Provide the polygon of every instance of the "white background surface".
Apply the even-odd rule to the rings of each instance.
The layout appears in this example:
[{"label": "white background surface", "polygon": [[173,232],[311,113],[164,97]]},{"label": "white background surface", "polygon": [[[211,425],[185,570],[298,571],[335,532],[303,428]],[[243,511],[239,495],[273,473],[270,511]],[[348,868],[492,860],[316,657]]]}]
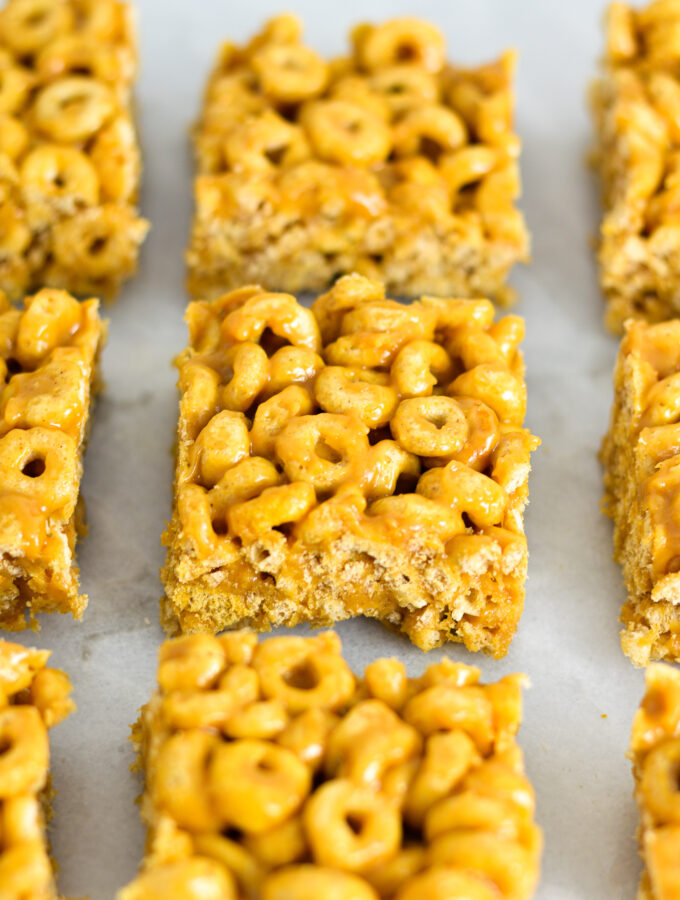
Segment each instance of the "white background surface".
[{"label": "white background surface", "polygon": [[[487,681],[514,670],[529,673],[533,686],[526,698],[525,722],[520,734],[546,840],[539,900],[634,900],[639,868],[633,836],[636,824],[629,764],[625,757],[632,715],[642,695],[643,677],[619,651],[617,618],[624,595],[618,570],[611,560],[611,527],[599,511],[601,476],[596,454],[608,417],[616,342],[604,332],[589,239],[600,216],[594,181],[582,164],[591,134],[584,96],[602,45],[600,0],[432,0],[377,2],[346,0],[333,6],[300,1],[289,5],[305,18],[310,44],[325,54],[342,53],[351,24],[413,12],[437,22],[448,36],[450,57],[463,62],[485,61],[510,44],[520,49],[517,125],[523,141],[524,207],[533,236],[533,264],[512,278],[523,296],[518,311],[526,317],[530,428],[544,440],[535,458],[527,523],[531,560],[525,613],[508,656],[498,663],[454,647],[426,655],[373,622],[359,620],[339,626],[349,660],[357,671],[378,654],[400,655],[414,675],[445,653],[482,666]],[[58,791],[53,839],[64,895],[107,900],[133,876],[143,852],[143,833],[134,801],[142,782],[128,771],[133,758],[127,729],[153,688],[157,648],[163,637],[158,622],[160,535],[170,509],[173,441],[177,404],[171,359],[185,344],[182,256],[188,234],[192,172],[186,134],[220,38],[246,39],[267,16],[283,9],[263,0],[139,0],[142,66],[138,96],[146,165],[143,210],[153,224],[139,276],[109,313],[112,327],[103,365],[108,388],[97,406],[84,482],[91,536],[79,546],[82,583],[91,600],[82,624],[63,617],[44,617],[40,636],[25,633],[17,639],[54,649],[53,663],[70,671],[79,712],[52,732],[55,785]]]}]

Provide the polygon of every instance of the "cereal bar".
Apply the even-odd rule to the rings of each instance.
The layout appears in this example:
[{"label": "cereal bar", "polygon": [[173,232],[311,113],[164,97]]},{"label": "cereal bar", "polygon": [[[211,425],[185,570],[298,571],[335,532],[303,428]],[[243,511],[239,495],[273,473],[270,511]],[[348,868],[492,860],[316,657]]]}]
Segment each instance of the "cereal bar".
[{"label": "cereal bar", "polygon": [[597,135],[595,163],[602,181],[605,214],[601,229],[599,255],[602,288],[607,302],[606,321],[609,328],[619,333],[627,317],[635,316],[654,322],[680,314],[680,15],[680,0],[657,0],[637,10],[622,2],[611,3],[607,18],[606,50],[602,73],[592,90],[592,104]]},{"label": "cereal bar", "polygon": [[326,61],[302,42],[301,25],[292,15],[272,19],[245,47],[223,44],[207,87],[202,114],[194,133],[197,171],[193,230],[187,257],[189,292],[197,299],[212,299],[247,282],[293,292],[326,290],[339,275],[355,272],[383,281],[388,290],[404,297],[428,293],[452,296],[489,296],[505,302],[512,297],[505,283],[510,267],[528,258],[528,234],[515,202],[520,190],[518,166],[519,140],[512,130],[514,53],[508,52],[492,63],[468,70],[446,62],[444,37],[436,27],[418,19],[398,18],[376,26],[362,23],[351,32],[348,56]]},{"label": "cereal bar", "polygon": [[167,642],[161,647],[157,692],[143,709],[135,733],[147,782],[141,812],[149,830],[146,856],[139,878],[118,894],[118,900],[201,900],[205,898],[267,900],[424,900],[528,900],[537,882],[542,839],[534,820],[534,799],[515,737],[520,724],[524,675],[509,675],[492,684],[479,684],[480,670],[447,660],[430,666],[420,678],[407,678],[403,663],[393,658],[373,661],[359,680],[343,660],[339,638],[331,631],[312,638],[287,636],[260,642],[251,632],[232,632],[219,637],[191,634]]},{"label": "cereal bar", "polygon": [[178,359],[181,392],[174,515],[164,538],[169,550],[162,575],[166,591],[162,616],[169,630],[212,631],[243,624],[260,628],[309,621],[324,625],[361,613],[406,633],[423,650],[453,639],[500,656],[506,652],[522,610],[527,559],[522,513],[526,502],[530,452],[539,443],[522,425],[527,401],[520,344],[525,329],[522,319],[510,315],[495,322],[491,301],[424,298],[408,306],[386,298],[383,285],[355,274],[343,277],[308,310],[292,296],[247,286],[213,301],[193,302],[187,310],[191,346]]},{"label": "cereal bar", "polygon": [[0,289],[16,300],[28,291],[48,286],[61,288],[78,295],[114,296],[136,269],[138,251],[149,226],[137,212],[140,158],[131,105],[131,91],[138,61],[132,7],[122,0],[9,0],[0,12]]},{"label": "cereal bar", "polygon": [[57,900],[57,896],[45,827],[50,815],[49,739],[47,730],[57,724],[73,711],[74,705],[70,699],[71,683],[64,672],[45,667],[50,652],[26,648],[0,640],[0,787],[0,895],[6,900]]},{"label": "cereal bar", "polygon": [[680,788],[678,782],[678,771],[680,764],[680,673],[670,666],[656,663],[648,667],[646,674],[646,693],[633,722],[630,753],[635,781],[635,794],[642,822],[639,830],[640,850],[645,865],[637,900],[676,900],[680,895]]},{"label": "cereal bar", "polygon": [[88,598],[79,595],[78,572],[74,559],[76,535],[83,530],[83,511],[79,499],[83,454],[88,425],[91,395],[97,374],[99,351],[105,334],[96,299],[79,303],[66,292],[45,288],[25,301],[23,310],[12,306],[0,295],[0,628],[14,630],[26,627],[26,613],[31,621],[37,612],[69,612],[80,619]]},{"label": "cereal bar", "polygon": [[602,456],[605,468],[606,510],[615,522],[614,539],[615,557],[622,565],[629,598],[622,611],[621,619],[625,627],[622,636],[623,649],[636,665],[644,666],[651,658],[680,659],[680,476],[680,319],[652,325],[639,321],[628,321],[614,374],[614,400],[609,431],[603,443]]}]

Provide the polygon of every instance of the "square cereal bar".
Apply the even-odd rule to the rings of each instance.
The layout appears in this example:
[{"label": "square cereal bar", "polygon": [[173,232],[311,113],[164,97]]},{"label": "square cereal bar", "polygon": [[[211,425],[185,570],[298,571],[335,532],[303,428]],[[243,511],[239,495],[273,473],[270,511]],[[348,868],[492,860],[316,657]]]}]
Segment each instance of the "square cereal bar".
[{"label": "square cereal bar", "polygon": [[659,0],[637,10],[623,3],[613,3],[608,11],[606,51],[601,75],[593,87],[592,102],[597,138],[595,161],[602,183],[605,214],[601,229],[599,253],[601,284],[607,303],[606,320],[609,329],[620,333],[624,320],[633,316],[656,322],[680,314],[680,116],[680,1]]},{"label": "square cereal bar", "polygon": [[69,696],[72,685],[64,672],[45,667],[50,652],[26,648],[0,640],[0,797],[0,894],[4,900],[55,900],[58,896],[54,880],[45,826],[51,815],[50,802],[51,796],[48,729],[61,721],[75,708]]},{"label": "square cereal bar", "polygon": [[412,18],[394,19],[378,26],[361,24],[352,31],[348,55],[328,62],[302,43],[300,22],[288,14],[271,20],[245,47],[223,44],[207,87],[202,114],[194,133],[197,170],[194,225],[187,257],[189,292],[197,299],[212,299],[245,283],[258,283],[270,289],[295,292],[326,290],[340,274],[356,272],[383,281],[389,291],[404,297],[428,293],[452,296],[489,296],[501,301],[512,298],[505,282],[511,266],[528,258],[528,234],[515,202],[520,190],[518,164],[519,140],[512,130],[514,53],[508,52],[495,62],[468,70],[446,62],[444,37],[434,25]]},{"label": "square cereal bar", "polygon": [[614,400],[609,431],[603,443],[602,456],[605,468],[606,510],[614,521],[615,557],[622,565],[629,596],[620,616],[626,628],[622,633],[622,648],[636,665],[646,665],[650,658],[680,659],[680,319],[652,325],[639,321],[628,321],[614,373]]},{"label": "square cereal bar", "polygon": [[513,315],[494,323],[494,307],[488,300],[443,300],[426,297],[410,306],[386,299],[382,285],[357,275],[343,277],[308,310],[290,296],[247,286],[213,301],[195,302],[187,310],[191,345],[178,359],[181,392],[174,514],[164,538],[169,550],[162,575],[166,591],[162,616],[169,630],[210,631],[246,624],[262,629],[308,621],[325,625],[360,613],[406,633],[423,650],[453,639],[500,656],[506,652],[523,607],[527,552],[521,513],[526,502],[530,452],[539,442],[522,426],[526,402],[523,361],[518,346],[524,334],[523,320]]},{"label": "square cereal bar", "polygon": [[259,643],[252,632],[230,632],[219,638],[199,634],[168,641],[161,647],[157,692],[143,709],[135,733],[147,782],[141,812],[148,827],[147,853],[139,878],[118,894],[118,900],[190,900],[250,898],[254,900],[418,900],[442,898],[449,900],[528,900],[537,882],[542,839],[534,820],[534,799],[515,737],[520,725],[523,675],[509,675],[492,684],[479,684],[479,670],[446,659],[429,667],[421,678],[407,678],[403,662],[385,658],[369,664],[362,679],[355,678],[342,657],[339,638],[331,631],[312,638],[280,637]]},{"label": "square cereal bar", "polygon": [[140,155],[132,115],[131,90],[137,67],[137,51],[132,6],[119,0],[9,0],[0,12],[0,289],[16,300],[26,292],[48,286],[63,288],[75,294],[113,297],[136,269],[138,251],[149,226],[137,212],[140,169]]},{"label": "square cereal bar", "polygon": [[45,289],[26,299],[22,310],[0,298],[0,627],[10,630],[26,628],[25,614],[32,620],[37,612],[70,612],[79,619],[88,600],[79,594],[78,571],[74,558],[76,535],[84,529],[84,511],[79,500],[83,453],[87,434],[91,399],[104,332],[96,299],[79,303],[67,293],[54,289]]},{"label": "square cereal bar", "polygon": [[637,900],[676,900],[680,895],[680,791],[678,783],[678,772],[680,764],[680,672],[670,666],[656,663],[646,670],[646,693],[633,722],[630,752],[635,780],[635,794],[641,817],[639,833],[640,851],[645,865]]}]

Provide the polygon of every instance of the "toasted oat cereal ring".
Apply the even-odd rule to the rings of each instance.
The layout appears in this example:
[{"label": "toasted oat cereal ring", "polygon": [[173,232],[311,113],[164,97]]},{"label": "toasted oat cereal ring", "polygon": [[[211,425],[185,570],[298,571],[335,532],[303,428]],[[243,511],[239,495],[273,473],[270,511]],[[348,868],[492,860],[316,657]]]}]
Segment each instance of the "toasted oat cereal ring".
[{"label": "toasted oat cereal ring", "polygon": [[492,745],[494,735],[493,722],[493,709],[482,688],[476,685],[457,686],[453,684],[444,682],[425,689],[409,700],[403,711],[404,720],[415,727],[424,735],[429,736],[441,731],[463,730],[472,739],[481,753],[487,754]]},{"label": "toasted oat cereal ring", "polygon": [[453,371],[451,359],[445,349],[434,342],[418,340],[410,342],[401,349],[391,367],[390,373],[400,397],[407,398],[431,395],[434,387],[438,384],[449,380]]},{"label": "toasted oat cereal ring", "polygon": [[95,205],[99,198],[99,180],[96,170],[86,155],[75,149],[54,144],[47,144],[39,147],[28,154],[22,163],[20,173],[24,186],[47,196],[62,198],[72,198],[88,205]]},{"label": "toasted oat cereal ring", "polygon": [[[267,488],[257,497],[230,507],[226,513],[229,531],[246,543],[252,543],[259,540],[271,538],[273,529],[299,522],[316,504],[316,496],[313,486],[307,483],[298,481],[293,483]],[[285,539],[284,535],[274,532],[280,538]]]},{"label": "toasted oat cereal ring", "polygon": [[394,153],[399,157],[423,156],[437,163],[443,154],[456,150],[467,142],[467,130],[463,121],[452,109],[439,105],[434,104],[420,107],[409,112],[394,127]]},{"label": "toasted oat cereal ring", "polygon": [[309,770],[291,751],[266,741],[245,739],[229,743],[218,743],[208,765],[208,789],[215,807],[225,824],[252,834],[260,834],[278,825],[296,813],[309,793],[312,778]]},{"label": "toasted oat cereal ring", "polygon": [[680,417],[680,373],[674,373],[655,383],[647,392],[644,410],[640,420],[641,427],[652,427],[665,425],[677,422]]},{"label": "toasted oat cereal ring", "polygon": [[210,419],[198,436],[192,448],[192,464],[201,484],[206,487],[211,487],[217,484],[231,467],[250,455],[250,441],[247,420],[242,413],[229,410],[222,410]]},{"label": "toasted oat cereal ring", "polygon": [[489,406],[496,414],[500,422],[521,427],[526,409],[526,389],[522,381],[509,371],[505,365],[489,363],[479,365],[459,375],[449,387],[447,393],[454,396],[466,396],[474,398]]},{"label": "toasted oat cereal ring", "polygon": [[35,427],[27,430],[15,428],[0,438],[0,469],[3,473],[3,485],[5,491],[34,499],[48,515],[60,512],[67,521],[73,513],[77,496],[78,463],[76,442],[69,435],[53,429]]},{"label": "toasted oat cereal ring", "polygon": [[483,145],[474,145],[463,147],[452,153],[443,155],[439,161],[439,169],[452,191],[456,193],[463,187],[475,183],[491,172],[499,162],[499,154],[496,148]]},{"label": "toasted oat cereal ring", "polygon": [[437,316],[418,302],[407,305],[389,300],[362,303],[345,312],[342,318],[340,334],[344,336],[358,332],[373,331],[383,333],[401,332],[403,341],[420,338],[433,339]]},{"label": "toasted oat cereal ring", "polygon": [[134,62],[131,55],[126,55],[122,48],[105,47],[93,40],[91,36],[85,36],[81,34],[71,34],[61,36],[44,47],[37,57],[35,65],[40,78],[45,81],[74,74],[89,76],[113,85],[130,80],[134,72]]},{"label": "toasted oat cereal ring", "polygon": [[165,693],[190,689],[205,689],[214,687],[226,664],[225,652],[218,639],[208,633],[207,634],[185,635],[169,640],[162,644],[159,653],[158,684]]},{"label": "toasted oat cereal ring", "polygon": [[680,791],[678,787],[678,773],[680,769],[680,738],[672,738],[657,745],[648,753],[643,762],[640,787],[646,808],[653,819],[655,825],[670,824],[680,824]]},{"label": "toasted oat cereal ring", "polygon": [[90,158],[99,176],[102,196],[103,200],[119,203],[135,203],[137,198],[140,170],[140,161],[134,127],[130,119],[120,115],[103,128],[96,137],[90,151]]},{"label": "toasted oat cereal ring", "polygon": [[430,73],[440,72],[445,60],[445,42],[443,34],[434,25],[410,16],[393,19],[375,27],[370,26],[355,31],[355,54],[360,67],[370,71],[386,68],[403,63],[420,66]]},{"label": "toasted oat cereal ring", "polygon": [[[6,154],[12,161],[16,161],[23,153],[28,145],[29,139],[28,131],[24,124],[17,119],[3,112],[0,116],[0,153]],[[2,102],[0,99],[0,106]]]},{"label": "toasted oat cereal ring", "polygon": [[73,143],[88,140],[106,123],[115,110],[115,100],[111,89],[102,82],[86,76],[77,75],[61,78],[44,87],[37,96],[33,109],[34,122],[37,129],[48,137],[58,142]]},{"label": "toasted oat cereal ring", "polygon": [[20,57],[33,54],[47,43],[73,27],[74,19],[72,8],[66,3],[49,0],[11,0],[0,13],[0,35],[2,42]]},{"label": "toasted oat cereal ring", "polygon": [[45,838],[41,834],[35,838],[18,842],[13,845],[6,841],[0,859],[0,882],[4,896],[13,899],[26,897],[48,897],[53,894],[54,872],[45,848]]},{"label": "toasted oat cereal ring", "polygon": [[368,428],[354,416],[326,413],[320,413],[315,415],[297,417],[288,421],[275,440],[275,450],[290,481],[308,482],[319,492],[333,491],[354,474],[363,457],[368,453],[369,446],[367,438]]},{"label": "toasted oat cereal ring", "polygon": [[159,809],[172,816],[179,826],[190,831],[220,831],[223,823],[222,818],[213,806],[208,791],[206,773],[215,752],[220,745],[220,738],[213,732],[196,728],[172,734],[160,747],[150,782],[150,788]]},{"label": "toasted oat cereal ring", "polygon": [[0,800],[26,793],[36,793],[45,788],[49,758],[49,749],[46,729],[37,709],[31,706],[13,705],[0,710],[0,746],[4,747],[0,759]]},{"label": "toasted oat cereal ring", "polygon": [[250,435],[253,454],[269,458],[274,453],[276,439],[285,426],[291,419],[310,414],[314,407],[312,397],[307,389],[294,383],[258,405],[256,410]]},{"label": "toasted oat cereal ring", "polygon": [[[31,794],[21,794],[4,800],[0,814],[0,831],[3,835],[3,841],[5,853],[10,846],[25,842],[34,841],[42,843],[42,833],[41,810],[37,797]],[[1,882],[4,886],[5,882]]]},{"label": "toasted oat cereal ring", "polygon": [[502,524],[507,499],[503,488],[490,477],[459,462],[453,460],[442,467],[430,469],[421,476],[416,489],[417,493],[442,504],[461,517],[466,514],[477,527],[482,528]]},{"label": "toasted oat cereal ring", "polygon": [[272,110],[266,110],[260,114],[252,116],[235,127],[228,135],[223,145],[224,156],[228,167],[236,171],[270,172],[277,168],[297,162],[309,156],[309,150],[304,133],[300,127],[289,122]]},{"label": "toasted oat cereal ring", "polygon": [[408,64],[399,64],[386,68],[382,68],[373,72],[369,79],[371,89],[382,96],[387,103],[393,116],[397,117],[416,107],[425,105],[436,104],[439,99],[439,90],[436,79],[424,69]]},{"label": "toasted oat cereal ring", "polygon": [[18,66],[15,65],[0,69],[0,113],[9,114],[19,113],[22,109],[34,84],[34,77],[28,70]]},{"label": "toasted oat cereal ring", "polygon": [[521,900],[532,895],[536,879],[536,867],[533,855],[530,850],[516,842],[497,835],[474,831],[462,831],[445,834],[435,840],[428,851],[429,860],[434,866],[442,865],[460,869],[467,872],[473,872],[490,881],[507,900]]},{"label": "toasted oat cereal ring", "polygon": [[321,339],[317,323],[311,311],[303,307],[291,294],[269,293],[262,293],[253,297],[227,315],[222,324],[222,337],[228,340],[258,342],[266,328],[293,346],[305,347],[316,353],[321,352]]},{"label": "toasted oat cereal ring", "polygon": [[355,690],[355,679],[340,652],[337,636],[330,631],[312,639],[306,638],[273,638],[258,645],[253,658],[253,665],[259,676],[262,693],[265,697],[280,700],[293,715],[320,708],[332,712],[343,709]]},{"label": "toasted oat cereal ring", "polygon": [[439,396],[430,396],[402,400],[390,424],[391,431],[395,439],[403,449],[418,456],[439,456],[455,454],[462,448],[468,437],[468,426],[463,412],[458,404],[449,397]]},{"label": "toasted oat cereal ring", "polygon": [[456,401],[464,414],[468,425],[468,437],[462,448],[453,458],[457,461],[479,472],[486,471],[500,438],[500,428],[498,418],[492,409],[480,401],[470,397],[458,397]]},{"label": "toasted oat cereal ring", "polygon": [[7,257],[19,255],[23,253],[29,245],[31,240],[31,231],[26,223],[25,211],[12,203],[0,204],[0,254]]},{"label": "toasted oat cereal ring", "polygon": [[395,900],[451,900],[458,898],[466,900],[499,900],[498,892],[483,875],[478,876],[464,867],[458,869],[442,865],[431,867],[420,873],[402,885],[398,891]]},{"label": "toasted oat cereal ring", "polygon": [[305,831],[315,861],[320,865],[361,872],[388,859],[398,850],[402,836],[401,819],[398,807],[372,788],[355,783],[349,779],[334,779],[323,784],[309,797],[303,812]]},{"label": "toasted oat cereal ring", "polygon": [[314,387],[315,397],[323,410],[330,413],[354,415],[370,428],[377,428],[387,424],[390,420],[399,401],[397,391],[389,383],[389,376],[385,373],[375,372],[368,369],[357,369],[342,367],[328,366],[319,372]]},{"label": "toasted oat cereal ring", "polygon": [[501,799],[482,796],[473,791],[464,790],[451,796],[442,798],[432,805],[427,812],[425,828],[428,842],[448,832],[473,829],[501,835],[515,841],[519,838],[520,826],[518,809]]},{"label": "toasted oat cereal ring", "polygon": [[397,491],[400,480],[414,485],[421,471],[420,461],[417,456],[404,450],[397,442],[385,439],[372,446],[367,456],[363,475],[361,479],[361,485],[368,499],[376,499],[389,496]]},{"label": "toasted oat cereal ring", "polygon": [[374,501],[367,509],[367,514],[380,520],[388,534],[400,535],[411,530],[423,530],[437,535],[443,540],[447,540],[454,535],[466,530],[460,516],[440,503],[416,494],[402,494],[395,496],[389,496]]},{"label": "toasted oat cereal ring", "polygon": [[132,884],[123,889],[120,893],[121,900],[186,900],[237,900],[238,895],[234,878],[229,869],[214,860],[202,856],[191,858],[183,858],[165,862],[143,871]]},{"label": "toasted oat cereal ring", "polygon": [[390,122],[392,115],[389,104],[381,95],[372,89],[365,78],[359,75],[350,74],[333,83],[330,98],[344,101],[364,108],[373,116],[386,122]]},{"label": "toasted oat cereal ring", "polygon": [[432,734],[427,738],[425,751],[409,784],[403,802],[403,813],[406,822],[413,827],[422,829],[425,816],[436,802],[451,793],[472,767],[479,764],[481,760],[477,749],[472,739],[460,729]]},{"label": "toasted oat cereal ring", "polygon": [[[230,872],[235,877],[239,890],[239,897],[258,898],[261,894],[261,888],[266,872],[265,866],[240,842],[230,839],[221,834],[201,833],[193,837],[194,851],[201,856],[209,858],[218,862],[222,868]],[[176,900],[185,900],[183,895]]]},{"label": "toasted oat cereal ring", "polygon": [[327,900],[378,900],[378,896],[372,887],[362,879],[336,868],[326,868],[316,865],[297,865],[275,871],[267,877],[262,889],[262,900],[312,900],[316,898]]},{"label": "toasted oat cereal ring", "polygon": [[41,426],[61,429],[78,438],[82,421],[85,416],[89,393],[82,377],[83,366],[82,353],[76,348],[58,347],[51,355],[48,361],[33,372],[21,372],[13,376],[0,397],[0,417],[5,429]]},{"label": "toasted oat cereal ring", "polygon": [[301,818],[297,816],[260,835],[249,835],[245,842],[247,847],[257,859],[270,869],[280,868],[300,861],[308,855],[308,849]]},{"label": "toasted oat cereal ring", "polygon": [[87,209],[56,224],[53,230],[53,250],[55,258],[65,269],[76,272],[82,277],[87,277],[93,280],[104,280],[108,277],[128,273],[133,269],[138,246],[147,230],[147,224],[135,218],[135,214],[125,207],[114,204],[107,204]]},{"label": "toasted oat cereal ring", "polygon": [[301,44],[285,43],[271,43],[265,45],[252,56],[251,63],[256,74],[263,93],[275,103],[292,104],[307,100],[322,93],[326,86],[329,74],[328,65],[317,53]]},{"label": "toasted oat cereal ring", "polygon": [[311,389],[318,374],[323,368],[325,364],[321,356],[306,348],[302,347],[284,346],[275,352],[268,361],[268,380],[263,390],[263,397],[268,397],[281,392],[289,385],[296,384]]},{"label": "toasted oat cereal ring", "polygon": [[82,308],[76,299],[65,291],[54,289],[44,288],[28,299],[24,313],[20,321],[15,341],[14,353],[18,362],[26,369],[34,369],[53,350],[69,341],[75,334],[82,320]]},{"label": "toasted oat cereal ring", "polygon": [[258,344],[250,342],[244,342],[228,349],[226,357],[227,362],[231,368],[232,376],[222,390],[222,404],[229,410],[244,412],[248,410],[258,395],[266,385],[269,377],[269,363],[266,353]]},{"label": "toasted oat cereal ring", "polygon": [[305,108],[302,115],[302,123],[315,150],[320,158],[337,164],[368,166],[385,160],[389,155],[392,148],[392,137],[391,130],[385,122],[374,117],[371,113],[361,106],[342,100],[315,101]]},{"label": "toasted oat cereal ring", "polygon": [[345,313],[369,302],[379,302],[385,300],[385,289],[383,284],[366,278],[357,274],[351,274],[340,278],[330,290],[324,294],[319,295],[313,303],[311,308],[314,315],[319,324],[324,344],[328,344],[337,339],[340,334],[341,323]]}]

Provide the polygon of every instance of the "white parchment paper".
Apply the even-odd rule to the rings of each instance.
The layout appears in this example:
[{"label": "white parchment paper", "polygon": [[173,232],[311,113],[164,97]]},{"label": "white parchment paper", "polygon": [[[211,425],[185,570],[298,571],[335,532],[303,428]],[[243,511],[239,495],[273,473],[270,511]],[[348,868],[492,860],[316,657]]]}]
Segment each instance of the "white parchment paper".
[{"label": "white parchment paper", "polygon": [[[518,670],[531,677],[521,738],[546,840],[539,900],[633,900],[639,872],[634,836],[636,821],[627,749],[631,719],[643,690],[643,677],[619,651],[617,616],[624,597],[619,571],[611,560],[611,526],[599,511],[601,476],[596,454],[608,417],[616,342],[604,333],[590,241],[599,217],[595,183],[582,164],[591,134],[584,96],[601,48],[602,0],[347,0],[334,4],[297,0],[288,5],[304,17],[311,44],[326,55],[344,51],[347,29],[357,21],[410,13],[434,20],[446,31],[451,57],[466,62],[484,61],[511,44],[520,50],[517,123],[523,140],[524,207],[533,236],[534,263],[513,278],[523,298],[517,310],[527,318],[528,424],[544,441],[535,458],[527,523],[531,560],[525,615],[508,656],[498,663],[455,647],[427,655],[373,622],[358,620],[339,626],[349,661],[358,670],[377,655],[400,655],[414,675],[444,654],[481,666],[487,680]],[[53,663],[70,671],[79,712],[53,731],[53,766],[57,796],[53,840],[63,894],[107,900],[133,876],[143,852],[143,833],[134,801],[142,782],[128,770],[133,758],[127,729],[153,688],[157,649],[163,637],[158,622],[160,535],[170,509],[174,431],[177,405],[171,358],[185,345],[183,262],[191,205],[191,165],[186,136],[220,38],[246,39],[266,17],[283,9],[266,0],[139,0],[142,70],[138,96],[145,157],[144,211],[153,223],[139,276],[110,311],[110,341],[103,360],[107,389],[96,410],[83,487],[89,512],[90,536],[78,546],[83,583],[91,601],[81,624],[64,617],[43,617],[41,635],[23,634],[17,639],[53,649]]]}]

